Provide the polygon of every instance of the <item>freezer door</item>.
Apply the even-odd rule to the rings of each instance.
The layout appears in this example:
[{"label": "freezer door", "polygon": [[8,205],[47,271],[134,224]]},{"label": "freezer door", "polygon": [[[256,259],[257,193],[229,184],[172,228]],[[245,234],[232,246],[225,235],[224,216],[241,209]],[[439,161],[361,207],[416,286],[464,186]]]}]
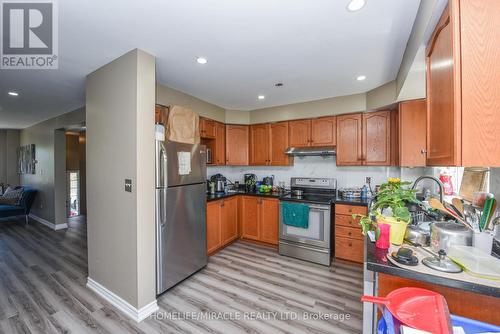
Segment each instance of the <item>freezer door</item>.
[{"label": "freezer door", "polygon": [[[199,144],[195,145],[172,142],[168,142],[165,146],[167,154],[168,164],[167,182],[168,187],[206,182],[206,149],[205,145],[201,145]],[[189,162],[189,173],[186,172],[179,163],[181,161],[186,157],[190,157],[186,160]]]},{"label": "freezer door", "polygon": [[156,148],[155,161],[155,180],[156,188],[161,188],[167,186],[167,154],[164,143],[163,141],[155,141]]},{"label": "freezer door", "polygon": [[166,193],[165,224],[158,227],[157,284],[157,293],[160,294],[204,267],[207,263],[206,242],[206,204],[205,183],[168,188]]}]

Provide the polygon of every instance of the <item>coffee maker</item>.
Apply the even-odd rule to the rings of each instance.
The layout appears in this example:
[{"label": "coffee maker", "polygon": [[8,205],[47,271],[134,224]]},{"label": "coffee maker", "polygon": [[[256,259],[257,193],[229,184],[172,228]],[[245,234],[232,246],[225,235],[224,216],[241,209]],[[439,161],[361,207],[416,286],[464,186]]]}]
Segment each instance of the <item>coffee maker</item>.
[{"label": "coffee maker", "polygon": [[210,181],[215,183],[215,193],[223,193],[225,192],[226,182],[226,178],[221,174],[216,174],[212,176],[211,175]]},{"label": "coffee maker", "polygon": [[257,178],[255,174],[244,174],[245,191],[248,192],[256,192],[256,182]]}]

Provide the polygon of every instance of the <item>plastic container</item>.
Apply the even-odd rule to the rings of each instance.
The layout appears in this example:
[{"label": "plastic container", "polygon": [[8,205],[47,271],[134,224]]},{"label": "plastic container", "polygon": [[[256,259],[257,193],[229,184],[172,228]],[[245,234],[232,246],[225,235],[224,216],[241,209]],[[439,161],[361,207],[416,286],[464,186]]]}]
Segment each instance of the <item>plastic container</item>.
[{"label": "plastic container", "polygon": [[[493,333],[500,333],[500,327],[471,319],[458,316],[454,315],[451,315],[451,321],[453,327],[458,327],[462,328],[465,334]],[[395,331],[394,327],[388,326],[388,322],[390,325],[394,320],[398,321],[388,312],[379,320],[377,327],[377,334],[395,334],[400,333]]]},{"label": "plastic container", "polygon": [[458,316],[454,315],[451,315],[452,325],[454,327],[461,327],[466,334],[487,333],[500,333],[500,326],[493,325],[471,319]]},{"label": "plastic container", "polygon": [[391,217],[381,217],[381,216],[377,218],[377,223],[380,224],[386,224],[390,225],[390,242],[395,245],[400,245],[403,243],[406,230],[408,223],[404,222],[398,221]]},{"label": "plastic container", "polygon": [[381,222],[378,226],[380,233],[378,239],[377,239],[375,244],[377,248],[384,249],[388,249],[390,246],[390,232],[391,226],[388,224],[382,224]]},{"label": "plastic container", "polygon": [[488,231],[483,231],[485,232],[474,232],[473,235],[473,247],[477,248],[488,254],[491,254],[492,250],[493,242],[493,234]]}]

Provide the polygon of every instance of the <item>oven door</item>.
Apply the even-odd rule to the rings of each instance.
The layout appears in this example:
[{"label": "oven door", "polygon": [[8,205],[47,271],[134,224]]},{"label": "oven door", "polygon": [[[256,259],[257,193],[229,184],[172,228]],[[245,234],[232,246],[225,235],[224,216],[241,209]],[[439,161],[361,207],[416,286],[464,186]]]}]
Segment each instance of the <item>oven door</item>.
[{"label": "oven door", "polygon": [[280,205],[280,222],[279,226],[280,240],[284,240],[324,248],[330,249],[331,209],[331,205],[326,205],[303,203],[309,206],[309,223],[307,229],[290,226],[283,223],[282,209]]}]

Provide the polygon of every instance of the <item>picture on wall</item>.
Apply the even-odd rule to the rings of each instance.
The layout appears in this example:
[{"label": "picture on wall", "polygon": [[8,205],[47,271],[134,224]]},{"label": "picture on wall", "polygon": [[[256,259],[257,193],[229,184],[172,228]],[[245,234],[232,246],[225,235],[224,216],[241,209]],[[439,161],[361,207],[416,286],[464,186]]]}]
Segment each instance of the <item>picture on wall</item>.
[{"label": "picture on wall", "polygon": [[29,145],[21,146],[18,150],[18,170],[19,174],[36,174],[36,169],[35,167],[36,163],[35,148],[35,144],[31,144]]}]

